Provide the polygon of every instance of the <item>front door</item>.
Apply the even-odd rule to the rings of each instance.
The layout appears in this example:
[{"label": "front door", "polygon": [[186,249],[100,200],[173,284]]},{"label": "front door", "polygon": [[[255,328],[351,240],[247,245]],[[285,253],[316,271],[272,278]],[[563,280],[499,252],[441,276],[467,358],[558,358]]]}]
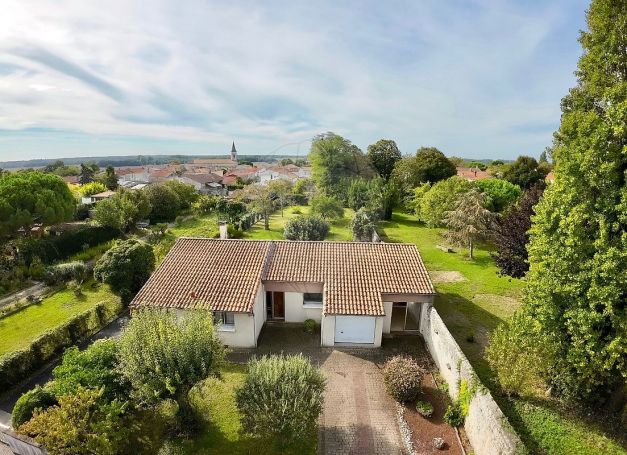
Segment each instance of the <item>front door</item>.
[{"label": "front door", "polygon": [[273,319],[284,319],[285,315],[284,298],[284,292],[273,292],[272,298],[273,308]]}]

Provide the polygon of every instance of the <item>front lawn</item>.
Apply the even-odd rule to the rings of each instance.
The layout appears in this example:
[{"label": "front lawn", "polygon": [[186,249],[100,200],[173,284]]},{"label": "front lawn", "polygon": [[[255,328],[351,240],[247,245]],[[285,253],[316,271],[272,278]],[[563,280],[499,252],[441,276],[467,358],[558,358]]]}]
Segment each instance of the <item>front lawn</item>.
[{"label": "front lawn", "polygon": [[[285,223],[290,219],[310,212],[310,206],[291,206],[283,210],[283,216],[280,210],[272,214],[270,218],[269,230],[265,230],[263,219],[259,221],[248,230],[244,232],[244,238],[248,239],[271,240],[280,240],[284,239],[283,234]],[[349,225],[353,215],[353,211],[349,209],[345,209],[343,218],[339,220],[330,221],[330,230],[329,234],[325,240],[338,241],[352,241],[352,233]]]},{"label": "front lawn", "polygon": [[45,332],[64,323],[76,315],[90,308],[103,301],[118,297],[114,296],[106,284],[93,289],[90,282],[83,286],[83,295],[76,297],[71,289],[63,289],[43,299],[40,303],[34,304],[5,317],[0,320],[0,356],[5,354],[28,346],[32,341]]},{"label": "front lawn", "polygon": [[196,237],[215,238],[219,233],[217,219],[217,215],[208,215],[200,217],[192,217],[179,223],[169,228],[163,238],[153,245],[157,264],[160,264],[174,244],[177,238],[182,237]]},{"label": "front lawn", "polygon": [[312,455],[316,453],[317,435],[311,435],[301,446],[288,449],[280,452],[276,450],[271,442],[257,439],[240,433],[240,416],[235,403],[235,390],[245,382],[246,366],[237,364],[227,364],[221,371],[220,379],[207,379],[195,387],[192,396],[194,406],[205,422],[206,428],[199,436],[193,439],[173,442],[186,454],[219,454],[248,455],[252,454],[261,455],[271,455],[279,453],[286,455],[295,454]]}]

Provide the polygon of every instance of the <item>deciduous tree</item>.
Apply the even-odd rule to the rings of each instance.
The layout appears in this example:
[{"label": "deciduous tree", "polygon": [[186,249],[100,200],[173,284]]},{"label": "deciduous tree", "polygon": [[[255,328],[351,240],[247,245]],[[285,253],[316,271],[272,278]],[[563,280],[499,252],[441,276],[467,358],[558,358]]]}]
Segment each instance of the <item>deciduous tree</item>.
[{"label": "deciduous tree", "polygon": [[537,161],[533,157],[527,156],[519,156],[514,163],[509,166],[503,173],[503,179],[504,179],[518,186],[523,189],[526,189],[543,180],[546,174],[539,169]]},{"label": "deciduous tree", "polygon": [[402,158],[402,156],[394,140],[381,139],[375,143],[368,146],[367,155],[375,169],[378,173],[380,177],[387,181],[390,177],[394,168],[395,163]]}]

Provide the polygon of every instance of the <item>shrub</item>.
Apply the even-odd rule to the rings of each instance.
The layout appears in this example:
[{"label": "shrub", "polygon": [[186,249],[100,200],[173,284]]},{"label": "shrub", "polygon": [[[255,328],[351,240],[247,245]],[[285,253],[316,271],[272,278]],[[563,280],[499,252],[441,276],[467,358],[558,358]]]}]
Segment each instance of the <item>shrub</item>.
[{"label": "shrub", "polygon": [[94,269],[94,277],[99,280],[110,285],[113,292],[121,296],[124,302],[128,303],[150,277],[155,265],[155,258],[152,246],[146,243],[136,240],[128,240],[119,242],[103,254],[101,258],[96,262]]},{"label": "shrub", "polygon": [[293,214],[299,215],[303,213],[302,212],[300,208],[298,207],[296,207],[292,209],[291,212]]},{"label": "shrub", "polygon": [[30,420],[18,428],[19,432],[34,438],[39,443],[45,446],[49,453],[56,454],[80,454],[84,453],[101,454],[127,453],[129,441],[132,434],[133,426],[126,409],[127,403],[116,400],[112,402],[104,402],[100,399],[102,391],[81,388],[74,394],[66,395],[59,398],[59,404],[51,407],[44,411],[36,411]]},{"label": "shrub", "polygon": [[72,262],[58,264],[47,268],[44,276],[44,280],[47,285],[52,285],[64,283],[74,280],[81,283],[87,276],[87,268],[84,263],[77,261]]},{"label": "shrub", "polygon": [[259,436],[274,438],[278,443],[288,445],[304,438],[316,430],[317,420],[322,410],[325,380],[321,372],[310,363],[302,354],[288,356],[277,355],[251,359],[248,364],[248,372],[243,386],[236,392],[236,402],[242,417],[242,427],[245,432]]},{"label": "shrub", "polygon": [[123,398],[128,395],[130,387],[120,376],[116,369],[117,365],[119,348],[117,342],[112,339],[104,339],[95,342],[82,351],[75,346],[68,348],[64,353],[61,363],[55,367],[52,374],[53,380],[48,386],[55,396],[61,396],[76,393],[80,387],[102,390],[104,399],[112,400],[116,398]]},{"label": "shrub", "polygon": [[98,303],[94,307],[75,316],[65,323],[46,332],[32,342],[26,348],[6,354],[0,358],[0,389],[7,389],[23,380],[30,373],[44,364],[62,349],[77,343],[111,321],[116,316],[122,311],[122,305],[116,298]]},{"label": "shrub", "polygon": [[454,427],[458,427],[463,425],[465,419],[462,412],[461,408],[457,402],[453,404],[448,406],[446,411],[444,415],[444,421],[448,424]]},{"label": "shrub", "polygon": [[32,418],[33,412],[37,409],[44,410],[53,405],[58,404],[54,394],[49,390],[37,385],[36,387],[21,395],[14,405],[12,412],[12,425],[15,429]]},{"label": "shrub", "polygon": [[406,402],[414,400],[420,391],[420,386],[422,377],[425,372],[414,360],[409,357],[401,355],[396,355],[386,362],[383,373],[386,387],[391,396],[400,402]]},{"label": "shrub", "polygon": [[355,214],[351,222],[351,228],[354,241],[371,242],[375,231],[376,224],[371,213],[364,208],[360,208]]},{"label": "shrub", "polygon": [[333,197],[324,195],[317,195],[311,199],[311,213],[326,219],[341,219],[344,215],[344,209],[341,202],[337,199]]},{"label": "shrub", "polygon": [[148,186],[143,190],[147,196],[151,209],[149,216],[151,222],[168,222],[175,219],[181,208],[181,201],[177,192],[170,187],[163,184],[154,184]]},{"label": "shrub", "polygon": [[316,322],[312,319],[306,319],[304,322],[304,328],[307,333],[313,333],[315,330],[316,326]]},{"label": "shrub", "polygon": [[422,401],[417,401],[416,404],[416,409],[418,413],[424,417],[430,417],[433,413],[434,409],[432,404],[428,402]]},{"label": "shrub", "polygon": [[284,237],[289,240],[307,240],[311,241],[316,240],[324,240],[329,231],[329,224],[321,218],[317,216],[311,216],[303,215],[287,221],[284,230]]}]

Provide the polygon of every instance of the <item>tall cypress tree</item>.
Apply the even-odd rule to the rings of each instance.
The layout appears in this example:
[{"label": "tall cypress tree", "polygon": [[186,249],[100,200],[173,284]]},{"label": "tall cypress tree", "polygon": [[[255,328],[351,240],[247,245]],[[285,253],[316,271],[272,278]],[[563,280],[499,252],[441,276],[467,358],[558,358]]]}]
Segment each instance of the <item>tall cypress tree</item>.
[{"label": "tall cypress tree", "polygon": [[580,39],[584,52],[578,63],[577,84],[562,101],[562,115],[560,129],[555,133],[553,153],[555,183],[549,186],[537,207],[530,235],[529,258],[530,266],[523,310],[555,351],[548,374],[555,390],[564,395],[590,399],[609,393],[624,383],[627,375],[627,185],[627,0],[593,0],[587,14],[588,31],[581,33]]}]

